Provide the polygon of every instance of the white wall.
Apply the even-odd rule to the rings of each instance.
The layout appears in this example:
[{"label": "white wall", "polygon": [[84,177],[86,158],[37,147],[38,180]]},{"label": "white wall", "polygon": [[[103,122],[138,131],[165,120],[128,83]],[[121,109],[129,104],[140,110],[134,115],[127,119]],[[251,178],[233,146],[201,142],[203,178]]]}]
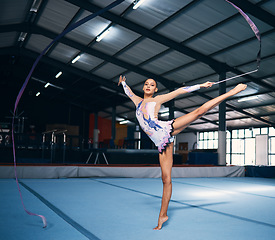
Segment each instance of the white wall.
[{"label": "white wall", "polygon": [[194,143],[197,142],[197,134],[195,133],[181,133],[176,136],[176,150],[178,150],[179,143],[182,142],[188,142],[188,150],[192,150]]}]

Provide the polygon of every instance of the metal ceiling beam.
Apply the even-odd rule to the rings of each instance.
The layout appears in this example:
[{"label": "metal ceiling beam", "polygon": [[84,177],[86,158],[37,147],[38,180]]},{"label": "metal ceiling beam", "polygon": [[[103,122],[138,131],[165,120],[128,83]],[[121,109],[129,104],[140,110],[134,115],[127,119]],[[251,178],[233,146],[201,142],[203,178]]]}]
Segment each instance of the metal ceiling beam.
[{"label": "metal ceiling beam", "polygon": [[[258,117],[248,112],[234,106],[230,104],[226,103],[226,107],[227,107],[236,111],[243,114],[255,119],[269,125],[273,127],[275,127],[275,123],[273,122],[268,121],[260,117]],[[201,93],[198,92],[198,95],[203,96],[201,97],[208,98],[210,101],[212,98],[205,94]]]},{"label": "metal ceiling beam", "polygon": [[252,3],[246,0],[241,0],[243,1],[237,0],[230,0],[231,2],[235,4],[243,10],[243,11],[252,15],[258,19],[275,28],[275,16]]},{"label": "metal ceiling beam", "polygon": [[[260,117],[264,117],[275,116],[275,112],[271,113],[265,114],[259,114],[256,116]],[[232,118],[227,119],[227,121],[237,120],[244,119],[251,119],[245,116],[244,117],[240,117]]]},{"label": "metal ceiling beam", "polygon": [[[275,86],[271,85],[260,80],[263,78],[259,79],[248,75],[242,77],[250,80],[249,81],[253,82],[265,88],[270,90],[275,91]],[[209,56],[214,56],[223,52],[228,51],[232,48],[239,46],[240,44],[244,44],[248,42],[248,41],[255,40],[255,38],[249,38],[251,39],[243,40],[245,41],[233,45],[226,48],[213,53]],[[168,74],[171,72],[178,71],[176,70],[181,70],[198,62],[199,61],[195,60],[194,61],[170,70],[163,73],[160,75],[163,76]],[[235,67],[235,70],[238,71],[238,75],[243,73],[240,71],[236,69],[238,68],[255,62],[256,63],[254,59],[253,61],[245,63],[241,65]],[[267,32],[262,35],[263,36],[273,33],[275,30],[273,29]],[[275,56],[274,55],[274,54],[263,57],[262,60]],[[198,79],[194,79],[192,81],[196,80]],[[214,75],[212,74],[211,74],[209,75]],[[203,77],[204,78],[207,76]]]},{"label": "metal ceiling beam", "polygon": [[[59,41],[61,42],[68,45],[80,50],[96,56],[109,62],[111,62],[115,64],[138,73],[142,75],[145,75],[150,76],[158,80],[163,83],[167,86],[167,83],[171,83],[171,81],[165,78],[161,77],[161,78],[157,75],[150,72],[137,67],[121,60],[114,58],[111,56],[103,53],[97,50],[90,48],[71,40],[64,37]],[[30,25],[26,26],[24,23],[22,26],[24,28],[28,27],[28,30],[33,33],[40,34],[42,34],[52,39],[56,37],[56,34],[43,28],[36,26],[32,26],[30,29]],[[6,26],[0,26],[0,32],[4,30],[8,32],[12,30],[11,29],[17,31],[21,31],[21,24],[16,24],[18,25],[13,25],[9,28]],[[233,108],[235,110],[244,114],[249,114],[250,113],[246,113],[242,110],[227,104],[227,107]],[[102,85],[104,85],[104,81],[98,80],[98,76],[94,75],[93,79],[97,82]],[[212,98],[204,94],[197,92],[195,94],[203,97],[207,99],[212,99]],[[263,119],[257,119],[264,122],[270,125],[274,124],[267,121]],[[180,84],[173,82],[173,87],[177,87],[181,86]],[[86,78],[90,79],[91,73],[86,73]],[[69,69],[71,68],[69,65],[65,66]],[[110,85],[106,84],[105,86],[110,88]]]},{"label": "metal ceiling beam", "polygon": [[[117,15],[110,12],[104,12],[101,16],[109,20],[130,30],[153,40],[166,46],[182,53],[200,61],[206,64],[218,72],[225,71],[229,66],[223,63],[217,61],[201,53],[183,45],[162,35],[152,31],[133,22]],[[65,0],[68,2],[84,9],[91,12],[96,12],[103,9],[93,4],[83,0]]]},{"label": "metal ceiling beam", "polygon": [[[188,11],[189,8],[193,7],[203,0],[193,0],[193,1],[189,3],[182,8],[177,11],[173,14],[168,17],[164,20],[152,28],[151,31],[154,31],[158,29],[164,25],[172,21],[178,16],[186,11]],[[121,49],[112,56],[114,57],[118,56],[121,54],[127,51],[129,48],[133,47],[139,43],[145,38],[144,36],[140,36],[135,40],[131,42],[123,48]],[[168,52],[173,51],[172,49],[168,49],[158,54],[139,64],[137,65],[140,66],[141,66],[149,61],[153,61],[156,57],[162,56],[162,55],[167,53]],[[123,13],[119,16],[123,17],[121,16],[125,17],[127,15],[123,15]],[[132,11],[128,11],[127,14],[131,12]]]},{"label": "metal ceiling beam", "polygon": [[[59,61],[50,58],[46,56],[44,56],[40,61],[55,67],[59,68],[64,71],[69,72],[78,76],[80,76],[88,80],[95,82],[100,85],[104,86],[107,88],[114,90],[115,92],[124,94],[124,92],[122,88],[116,86],[118,85],[114,83],[109,80],[106,79],[90,73],[84,71],[69,65],[67,65]],[[0,48],[0,55],[4,55],[9,54],[27,57],[35,59],[37,58],[39,54],[30,50],[25,49],[21,48],[21,49],[17,48],[10,47],[6,48]],[[123,101],[118,104],[121,104],[125,102],[126,101]]]},{"label": "metal ceiling beam", "polygon": [[0,33],[11,32],[31,32],[31,26],[33,26],[28,23],[24,22],[24,23],[15,24],[1,25],[0,26]]},{"label": "metal ceiling beam", "polygon": [[[85,78],[96,82],[109,88],[113,88],[116,91],[123,93],[123,91],[121,88],[117,88],[116,84],[113,83],[108,80],[92,74],[90,73],[85,72],[74,67],[67,65],[56,60],[51,59],[48,57],[44,56],[41,60],[41,61],[64,70]],[[38,54],[29,50],[23,49],[17,49],[11,48],[7,48],[5,49],[0,49],[0,55],[4,53],[5,54],[10,53],[8,54],[22,55],[36,59],[38,55]],[[228,107],[236,111],[263,122],[266,124],[270,125],[275,127],[275,124],[266,120],[249,113],[245,111],[228,104],[226,104],[226,107]],[[197,95],[199,95],[205,98],[210,100],[212,98],[202,93],[197,92]],[[176,109],[175,110],[183,111],[184,110]],[[184,113],[188,113],[187,111]],[[212,120],[211,123],[213,124]]]},{"label": "metal ceiling beam", "polygon": [[[158,75],[154,73],[141,68],[137,66],[131,64],[127,62],[114,57],[92,48],[90,48],[84,45],[65,37],[64,37],[59,40],[59,42],[60,42],[77,49],[81,51],[97,57],[111,63],[139,74],[145,76],[149,78],[153,78],[160,82],[166,87],[170,89],[179,86],[174,82]],[[42,34],[42,35],[52,39],[56,37],[56,34],[48,30],[38,26],[32,26],[31,32],[38,34]]]},{"label": "metal ceiling beam", "polygon": [[[254,109],[260,107],[270,106],[273,105],[275,106],[275,101],[267,103],[262,103],[254,105],[243,107],[242,108],[243,110]],[[219,113],[219,111],[211,111],[213,112],[209,112],[205,114],[205,116],[210,115],[214,115]],[[195,105],[197,106],[193,106],[187,107],[187,109],[191,108],[195,108],[201,106],[199,105]],[[230,111],[228,108],[226,113],[229,113],[235,111],[231,109]],[[268,115],[266,114],[262,115],[264,116]],[[247,116],[246,116],[242,118],[247,118]],[[257,115],[258,117],[261,115]],[[273,114],[272,112],[271,114]]]},{"label": "metal ceiling beam", "polygon": [[[178,87],[178,84],[172,81],[146,70],[119,59],[113,57],[97,50],[92,48],[90,48],[75,41],[69,39],[69,38],[64,37],[59,40],[59,42],[60,42],[77,49],[81,51],[97,57],[111,63],[139,74],[145,76],[149,78],[153,78],[160,82],[166,87],[170,89],[173,88]],[[13,24],[11,25],[6,25],[0,26],[0,32],[21,31],[28,31],[29,33],[40,34],[46,37],[53,39],[56,37],[56,33],[50,31],[44,28],[37,26],[31,26],[27,24]]]},{"label": "metal ceiling beam", "polygon": [[[240,97],[233,97],[229,99],[232,100],[242,98],[247,96],[251,96],[258,95],[266,94],[274,92],[273,88],[268,90],[259,92]],[[260,77],[260,79],[265,79],[269,77],[274,77],[275,75],[275,74],[273,74],[269,75]],[[187,98],[190,96],[183,96],[185,95],[178,97],[177,100],[182,100]],[[209,89],[207,92],[208,93],[215,92],[218,90],[216,89]],[[229,84],[225,87],[229,88],[237,86],[235,85],[237,84],[230,84],[229,86]],[[245,84],[249,82],[250,81],[243,81],[241,82]],[[161,93],[160,91],[159,93]]]},{"label": "metal ceiling beam", "polygon": [[[110,12],[104,12],[101,16],[113,22],[133,31],[162,44],[170,48],[180,52],[199,61],[204,63],[208,65],[212,68],[217,72],[230,71],[239,75],[243,73],[243,72],[239,70],[224,63],[218,61],[212,58],[185,46],[162,35],[145,28],[131,21],[114,14]],[[82,0],[65,0],[90,12],[96,12],[103,9],[91,3],[87,3],[86,1]],[[268,84],[263,83],[258,81],[258,83],[263,85],[267,88],[273,87]],[[254,80],[251,76],[246,76],[252,81]],[[237,4],[241,1],[237,1],[239,2],[235,4]]]},{"label": "metal ceiling beam", "polygon": [[[59,41],[70,46],[77,49],[95,56],[104,60],[112,63],[137,73],[145,76],[154,78],[160,82],[166,87],[170,89],[179,87],[181,85],[168,79],[155,74],[151,72],[118,59],[106,54],[94,49],[85,46],[67,38],[65,36]],[[27,31],[39,34],[43,34],[43,35],[52,39],[56,37],[56,34],[48,30],[41,27],[36,26],[32,26],[28,24],[22,23],[24,24],[20,24],[4,25],[0,26],[0,32],[13,31]],[[263,82],[260,80],[247,75],[246,78],[256,83],[265,88],[275,91],[275,87]],[[237,70],[239,75],[243,72],[235,69],[236,72]]]},{"label": "metal ceiling beam", "polygon": [[[75,23],[80,17],[84,10],[80,9],[79,9],[75,15],[74,15],[70,21],[66,26],[64,29],[64,30],[68,28],[71,24]],[[58,44],[58,42],[55,42],[49,49],[46,53],[45,55],[49,56],[54,50]]]}]

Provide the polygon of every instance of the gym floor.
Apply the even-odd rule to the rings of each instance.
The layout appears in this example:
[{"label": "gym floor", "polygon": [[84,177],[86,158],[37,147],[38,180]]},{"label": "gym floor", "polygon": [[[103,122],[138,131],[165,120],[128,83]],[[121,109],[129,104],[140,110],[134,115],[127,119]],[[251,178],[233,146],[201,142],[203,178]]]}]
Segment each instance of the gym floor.
[{"label": "gym floor", "polygon": [[44,229],[42,221],[39,217],[26,214],[22,206],[15,179],[0,179],[1,204],[0,217],[1,221],[0,228],[0,235],[3,240],[21,239],[74,240],[90,239],[95,240],[139,240],[143,239],[154,240],[170,239],[199,240],[228,240],[236,239],[240,240],[257,239],[274,239],[275,233],[275,179],[240,177],[232,178],[173,178],[173,193],[168,212],[169,220],[163,226],[162,230],[158,231],[153,230],[157,223],[162,193],[162,183],[160,178],[75,178],[53,179],[20,179],[20,186],[26,208],[30,211],[46,217],[48,226]]}]

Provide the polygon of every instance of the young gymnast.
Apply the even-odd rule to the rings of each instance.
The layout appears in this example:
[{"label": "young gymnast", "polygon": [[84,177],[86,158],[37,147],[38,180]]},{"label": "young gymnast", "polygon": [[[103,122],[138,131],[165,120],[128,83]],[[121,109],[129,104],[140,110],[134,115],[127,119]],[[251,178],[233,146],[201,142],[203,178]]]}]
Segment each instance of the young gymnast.
[{"label": "young gymnast", "polygon": [[159,160],[162,174],[163,192],[160,212],[158,220],[158,225],[154,229],[159,231],[162,227],[163,223],[168,220],[167,212],[169,203],[172,193],[172,189],[171,174],[173,162],[173,146],[174,136],[182,131],[194,121],[200,118],[208,111],[212,109],[229,97],[234,95],[242,91],[246,88],[246,84],[240,84],[230,91],[207,102],[197,109],[185,115],[170,121],[164,121],[158,120],[158,113],[162,104],[171,100],[180,95],[192,92],[200,89],[201,88],[208,88],[212,86],[213,82],[207,82],[205,83],[187,87],[183,87],[169,93],[152,97],[158,90],[156,80],[150,79],[146,80],[143,87],[144,97],[142,98],[134,94],[128,85],[127,86],[125,76],[120,76],[118,85],[122,84],[124,90],[127,95],[134,103],[136,107],[136,116],[142,129],[155,144],[158,148],[159,154]]}]

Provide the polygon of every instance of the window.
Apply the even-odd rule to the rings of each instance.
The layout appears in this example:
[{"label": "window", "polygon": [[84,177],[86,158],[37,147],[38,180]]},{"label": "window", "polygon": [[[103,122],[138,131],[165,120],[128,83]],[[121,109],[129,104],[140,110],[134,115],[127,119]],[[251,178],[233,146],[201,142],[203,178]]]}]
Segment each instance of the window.
[{"label": "window", "polygon": [[256,148],[255,139],[256,138],[246,138],[245,141],[245,165],[255,165],[255,155],[256,151],[255,146]]},{"label": "window", "polygon": [[253,137],[255,137],[255,136],[260,134],[260,128],[256,128],[254,129],[253,130]]},{"label": "window", "polygon": [[[237,129],[226,132],[226,164],[231,165],[229,164],[236,165],[255,165],[256,159],[256,143],[255,136],[261,134],[268,134],[269,138],[269,165],[275,165],[275,129],[272,127],[266,127],[262,128]],[[213,132],[208,131],[208,132],[199,132],[198,148],[203,149],[218,149],[218,131],[211,131]]]},{"label": "window", "polygon": [[275,136],[274,138],[273,136],[269,138],[269,164],[274,166],[275,164]]},{"label": "window", "polygon": [[275,136],[275,128],[271,127],[269,129],[269,136]]},{"label": "window", "polygon": [[209,132],[200,132],[199,135],[198,148],[201,149],[217,149],[218,147],[218,131],[213,131]]},{"label": "window", "polygon": [[261,128],[261,134],[268,134],[268,128]]},{"label": "window", "polygon": [[271,155],[270,158],[270,165],[273,165],[274,167],[275,163],[275,155]]},{"label": "window", "polygon": [[232,158],[231,162],[233,162],[230,164],[235,165],[244,165],[244,155],[234,154],[233,153]]},{"label": "window", "polygon": [[252,137],[252,129],[245,129],[245,137]]}]

